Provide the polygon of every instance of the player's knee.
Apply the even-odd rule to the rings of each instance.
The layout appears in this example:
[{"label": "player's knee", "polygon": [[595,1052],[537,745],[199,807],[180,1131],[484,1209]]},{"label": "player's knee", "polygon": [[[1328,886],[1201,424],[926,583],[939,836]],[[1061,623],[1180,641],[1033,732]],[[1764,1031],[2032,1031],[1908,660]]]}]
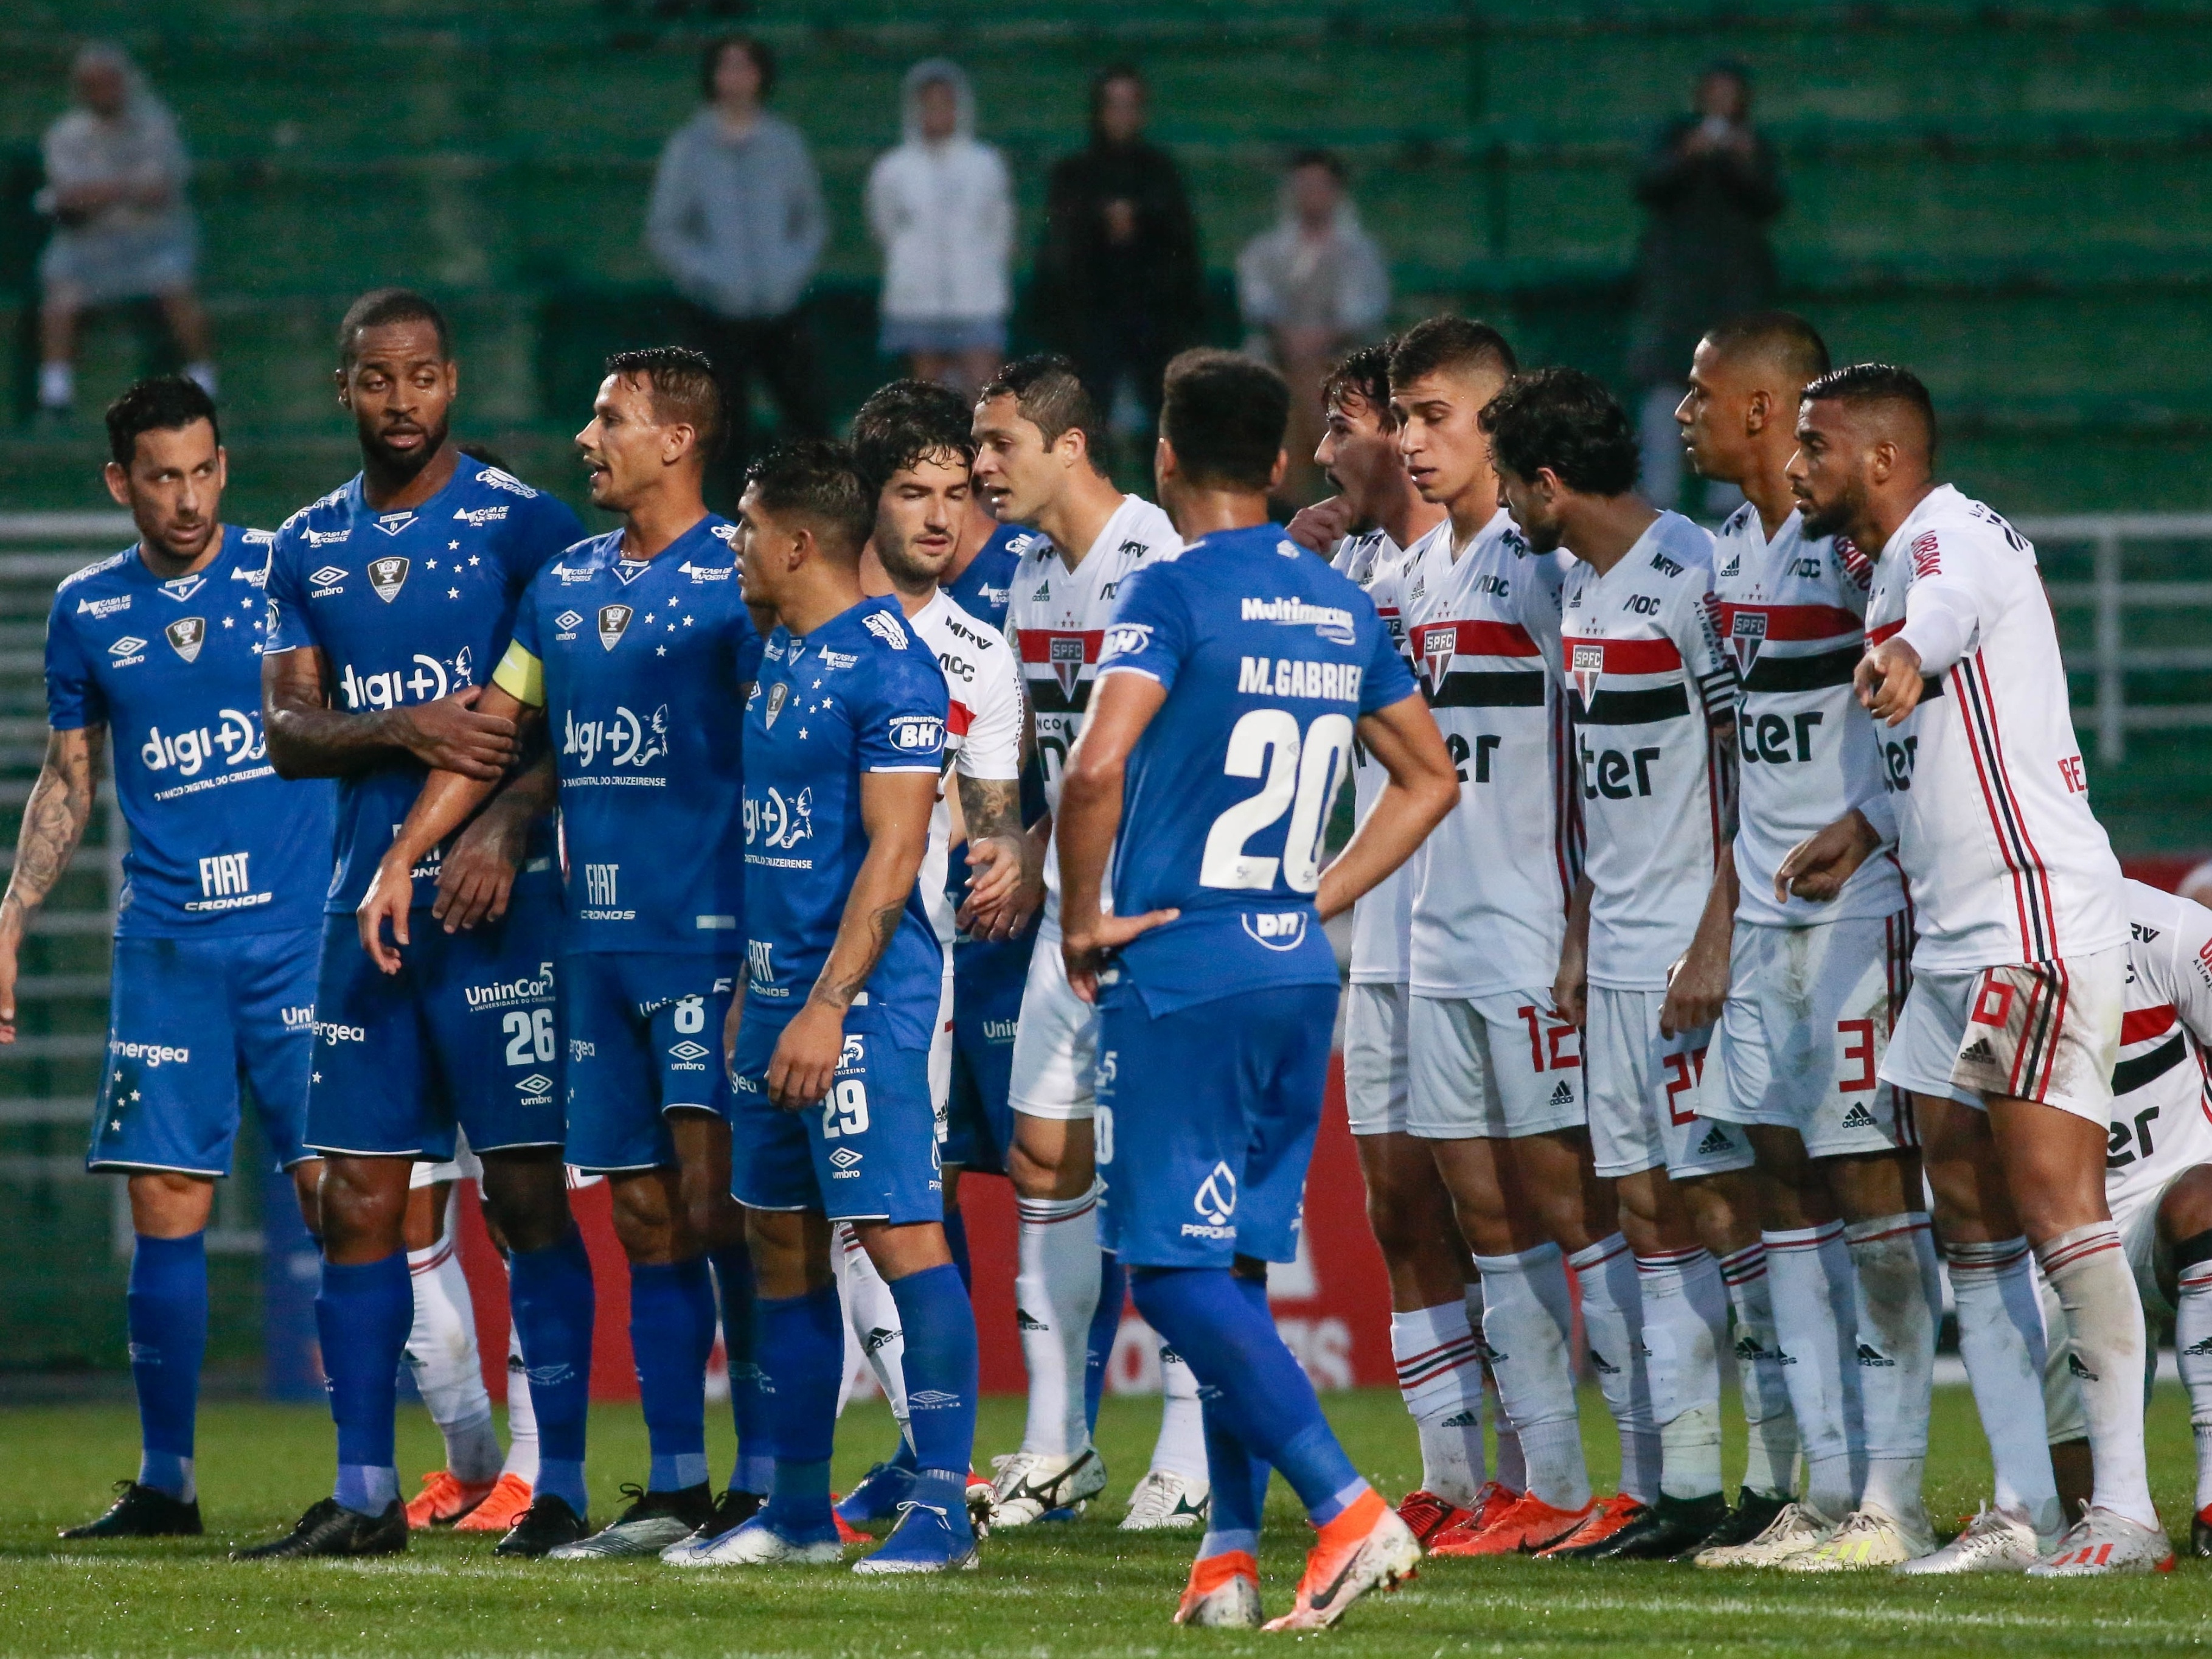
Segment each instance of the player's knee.
[{"label": "player's knee", "polygon": [[2183,1173],[2168,1188],[2160,1205],[2159,1224],[2163,1235],[2176,1241],[2173,1248],[2178,1267],[2186,1267],[2212,1258],[2212,1164],[2200,1164]]},{"label": "player's knee", "polygon": [[512,1251],[529,1254],[562,1243],[574,1226],[567,1200],[564,1169],[557,1158],[525,1159],[487,1155],[483,1160],[483,1191],[487,1214]]},{"label": "player's knee", "polygon": [[211,1212],[214,1185],[210,1179],[167,1171],[131,1175],[127,1180],[134,1231],[143,1236],[156,1237],[184,1237],[204,1229]]},{"label": "player's knee", "polygon": [[335,1257],[365,1249],[397,1249],[404,1248],[404,1221],[407,1200],[404,1165],[397,1177],[380,1166],[393,1160],[334,1160],[328,1168],[320,1189],[320,1207],[325,1249]]},{"label": "player's knee", "polygon": [[689,1231],[678,1224],[683,1210],[654,1171],[611,1180],[612,1225],[629,1261],[640,1263],[665,1263],[691,1253],[679,1249],[680,1235]]}]

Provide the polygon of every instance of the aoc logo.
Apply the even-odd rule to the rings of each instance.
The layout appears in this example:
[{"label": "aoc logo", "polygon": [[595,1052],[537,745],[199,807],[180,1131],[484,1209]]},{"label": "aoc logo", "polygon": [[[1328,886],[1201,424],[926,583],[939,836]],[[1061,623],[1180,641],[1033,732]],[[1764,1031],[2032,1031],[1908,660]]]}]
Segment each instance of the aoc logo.
[{"label": "aoc logo", "polygon": [[1233,1238],[1235,1229],[1229,1224],[1237,1202],[1237,1185],[1235,1174],[1224,1162],[1218,1162],[1200,1185],[1193,1199],[1193,1208],[1200,1218],[1197,1223],[1185,1223],[1181,1229],[1181,1236],[1214,1239]]},{"label": "aoc logo", "polygon": [[410,569],[410,560],[404,556],[393,556],[373,559],[367,564],[367,574],[373,590],[380,599],[388,604],[393,600],[403,587]]},{"label": "aoc logo", "polygon": [[1309,912],[1302,909],[1285,912],[1244,913],[1240,919],[1248,936],[1270,951],[1286,952],[1296,950],[1305,939]]}]

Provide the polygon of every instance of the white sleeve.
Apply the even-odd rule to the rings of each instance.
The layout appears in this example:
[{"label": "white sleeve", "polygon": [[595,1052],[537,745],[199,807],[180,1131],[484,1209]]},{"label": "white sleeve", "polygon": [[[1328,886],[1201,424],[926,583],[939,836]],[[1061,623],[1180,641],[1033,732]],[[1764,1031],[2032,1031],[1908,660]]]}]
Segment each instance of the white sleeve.
[{"label": "white sleeve", "polygon": [[2179,1019],[2201,1047],[2212,1048],[2212,909],[2177,896],[2172,898],[2166,951],[2154,958],[2166,982],[2158,988],[2170,996]]},{"label": "white sleeve", "polygon": [[1941,677],[1973,648],[1984,621],[1997,617],[2009,601],[2003,589],[2010,572],[1982,536],[1956,527],[1929,531],[1916,539],[1911,552],[1915,574],[1906,596],[1906,619],[1899,636],[1919,653],[1923,674]]},{"label": "white sleeve", "polygon": [[1022,726],[1022,689],[1010,653],[993,651],[980,659],[977,682],[971,690],[970,724],[955,762],[958,775],[980,781],[1012,781],[1019,779]]}]

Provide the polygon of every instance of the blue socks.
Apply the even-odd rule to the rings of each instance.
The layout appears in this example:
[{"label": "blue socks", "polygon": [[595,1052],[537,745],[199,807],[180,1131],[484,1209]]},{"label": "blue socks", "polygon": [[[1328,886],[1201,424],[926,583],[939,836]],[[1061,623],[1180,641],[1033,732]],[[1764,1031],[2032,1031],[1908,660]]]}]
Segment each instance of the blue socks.
[{"label": "blue socks", "polygon": [[131,1366],[142,1425],[142,1461],[137,1481],[185,1503],[196,1498],[193,1464],[198,1386],[206,1344],[209,1299],[204,1232],[174,1240],[137,1236],[128,1280],[127,1322]]},{"label": "blue socks", "polygon": [[1212,1492],[1206,1531],[1197,1553],[1200,1559],[1238,1551],[1256,1556],[1270,1471],[1268,1465],[1254,1455],[1227,1420],[1222,1393],[1200,1384],[1201,1408]]},{"label": "blue socks", "polygon": [[738,1443],[736,1462],[728,1485],[731,1489],[765,1495],[772,1482],[774,1462],[769,1447],[764,1403],[760,1390],[760,1373],[754,1358],[757,1337],[754,1282],[749,1249],[742,1242],[709,1253],[720,1301],[732,1408]]},{"label": "blue socks", "polygon": [[708,1267],[704,1256],[665,1265],[630,1264],[631,1299],[629,1330],[651,1454],[647,1490],[669,1493],[707,1483],[708,1477],[704,1441],[704,1379],[715,1329],[714,1297]]},{"label": "blue socks", "polygon": [[333,1495],[342,1506],[365,1515],[381,1515],[398,1496],[394,1446],[397,1376],[413,1318],[412,1287],[404,1249],[372,1263],[343,1266],[325,1261],[314,1310],[337,1442],[337,1474]]},{"label": "blue socks", "polygon": [[[925,1477],[941,1474],[956,1478],[955,1499],[962,1499],[972,1456],[979,1382],[977,1340],[969,1296],[955,1266],[948,1263],[907,1275],[888,1285],[905,1334],[902,1366],[915,1463]],[[965,1525],[965,1501],[957,1501],[952,1520],[956,1530]]]},{"label": "blue socks", "polygon": [[972,1268],[963,1213],[956,1206],[945,1216],[943,1226],[949,1250],[963,1286],[972,1293]]},{"label": "blue socks", "polygon": [[805,1295],[785,1298],[760,1297],[756,1302],[762,1389],[769,1436],[775,1451],[771,1496],[763,1515],[779,1533],[805,1542],[836,1536],[829,1495],[829,1474],[844,1350],[844,1322],[839,1297],[833,1285]]},{"label": "blue socks", "polygon": [[1127,1295],[1127,1277],[1116,1252],[1101,1250],[1101,1286],[1097,1306],[1087,1335],[1085,1384],[1086,1417],[1089,1427],[1095,1435],[1106,1374],[1124,1310]]},{"label": "blue socks", "polygon": [[1317,1526],[1332,1519],[1367,1488],[1329,1428],[1310,1382],[1275,1330],[1261,1284],[1238,1280],[1226,1269],[1139,1267],[1132,1274],[1138,1308],[1152,1327],[1188,1363],[1206,1395],[1209,1423],[1218,1407],[1249,1452],[1284,1473]]},{"label": "blue socks", "polygon": [[562,1498],[580,1517],[586,1516],[588,1503],[584,1472],[595,1296],[589,1259],[580,1234],[572,1230],[563,1242],[538,1251],[512,1253],[509,1261],[511,1307],[530,1382],[539,1433],[540,1459],[537,1492]]}]

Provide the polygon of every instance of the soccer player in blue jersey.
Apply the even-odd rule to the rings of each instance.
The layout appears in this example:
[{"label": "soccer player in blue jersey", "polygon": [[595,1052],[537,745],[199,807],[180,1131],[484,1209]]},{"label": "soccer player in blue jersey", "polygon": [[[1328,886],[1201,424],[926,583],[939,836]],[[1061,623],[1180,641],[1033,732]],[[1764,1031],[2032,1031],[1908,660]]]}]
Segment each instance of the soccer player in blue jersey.
[{"label": "soccer player in blue jersey", "polygon": [[[726,1082],[717,1043],[741,968],[742,848],[737,837],[744,694],[757,669],[761,644],[738,588],[731,523],[707,511],[701,489],[723,416],[711,366],[700,353],[664,347],[614,355],[580,443],[595,505],[623,514],[622,529],[574,546],[540,571],[521,599],[510,642],[477,710],[550,733],[558,773],[569,899],[559,971],[566,1066],[567,1162],[610,1179],[616,1232],[630,1261],[630,1334],[652,1454],[647,1485],[617,1521],[594,1536],[554,1548],[557,1559],[653,1555],[697,1532],[719,1536],[759,1508],[766,1471],[738,1472],[718,1512],[708,1478],[704,1437],[704,1374],[715,1334],[714,1270],[730,1300],[733,1391],[750,1400],[750,1269],[731,1187]],[[497,781],[443,770],[431,774],[356,916],[362,947],[391,974],[410,945],[410,869],[489,799]]]},{"label": "soccer player in blue jersey", "polygon": [[776,618],[746,710],[743,814],[748,982],[731,1018],[734,1195],[746,1206],[759,1300],[759,1356],[776,1461],[769,1503],[725,1538],[669,1552],[662,1559],[686,1566],[832,1561],[842,1554],[828,1486],[844,1332],[829,1258],[832,1223],[847,1222],[890,1288],[905,1334],[903,1364],[917,1466],[909,1504],[884,1548],[856,1565],[860,1572],[936,1571],[974,1564],[975,1548],[963,1498],[973,1443],[977,1364],[973,1312],[948,1249],[926,1057],[940,995],[942,955],[917,887],[943,759],[949,702],[944,674],[893,599],[863,597],[859,558],[876,520],[876,504],[843,447],[815,441],[777,451],[756,465],[740,502],[739,557],[746,602]]},{"label": "soccer player in blue jersey", "polygon": [[418,914],[403,972],[388,976],[361,951],[352,915],[431,768],[495,780],[516,761],[515,724],[475,708],[525,589],[541,566],[581,535],[572,511],[504,472],[459,456],[447,430],[459,377],[443,317],[420,295],[386,289],[357,300],[340,325],[337,398],[355,418],[364,466],[356,479],[294,515],[278,532],[270,567],[262,703],[272,761],[283,776],[339,778],[336,859],[323,924],[306,1143],[329,1160],[322,1193],[324,1272],[316,1308],[338,1443],[335,1492],[249,1558],[383,1553],[406,1547],[393,1455],[395,1378],[413,1313],[403,1229],[411,1163],[451,1159],[457,1124],[483,1164],[483,1199],[510,1250],[511,1299],[541,1428],[541,1462],[533,1505],[499,1548],[535,1554],[585,1533],[582,1458],[593,1300],[589,1264],[567,1205],[553,996],[559,921],[549,763],[522,771],[459,836],[418,866],[442,929]]},{"label": "soccer player in blue jersey", "polygon": [[143,1448],[138,1473],[105,1513],[63,1537],[146,1537],[201,1533],[194,1473],[195,1407],[210,1307],[205,1237],[216,1180],[228,1175],[246,1076],[268,1142],[313,1231],[321,1164],[303,1144],[316,936],[331,805],[328,786],[283,783],[269,763],[258,713],[269,534],[225,525],[220,516],[227,462],[212,400],[190,380],[165,376],[133,385],[107,410],[109,492],[134,518],[137,544],[65,579],[53,600],[46,642],[48,750],[22,817],[14,867],[0,906],[0,1045],[15,1042],[19,953],[40,907],[67,868],[92,813],[102,748],[112,731],[116,787],[131,836],[116,932],[109,1032],[87,1169],[125,1176],[135,1239],[126,1311]]},{"label": "soccer player in blue jersey", "polygon": [[[1340,981],[1322,925],[1402,863],[1457,801],[1456,776],[1439,732],[1372,603],[1353,583],[1290,543],[1267,518],[1267,496],[1282,476],[1289,390],[1275,373],[1230,353],[1200,349],[1170,365],[1155,466],[1161,499],[1188,545],[1127,580],[1103,648],[1099,689],[1064,783],[1056,830],[1063,884],[1064,952],[1072,985],[1098,1004],[1098,1146],[1108,1212],[1142,1314],[1188,1363],[1201,1385],[1213,1507],[1176,1622],[1248,1627],[1261,1622],[1255,1546],[1267,1468],[1283,1472],[1320,1531],[1291,1611],[1268,1628],[1326,1627],[1362,1593],[1408,1576],[1420,1553],[1411,1531],[1347,1460],[1267,1309],[1264,1263],[1294,1259],[1306,1168],[1318,1127]],[[1322,872],[1320,838],[1358,741],[1382,764],[1390,780],[1347,848]],[[1111,915],[1103,913],[1111,855]]]}]

